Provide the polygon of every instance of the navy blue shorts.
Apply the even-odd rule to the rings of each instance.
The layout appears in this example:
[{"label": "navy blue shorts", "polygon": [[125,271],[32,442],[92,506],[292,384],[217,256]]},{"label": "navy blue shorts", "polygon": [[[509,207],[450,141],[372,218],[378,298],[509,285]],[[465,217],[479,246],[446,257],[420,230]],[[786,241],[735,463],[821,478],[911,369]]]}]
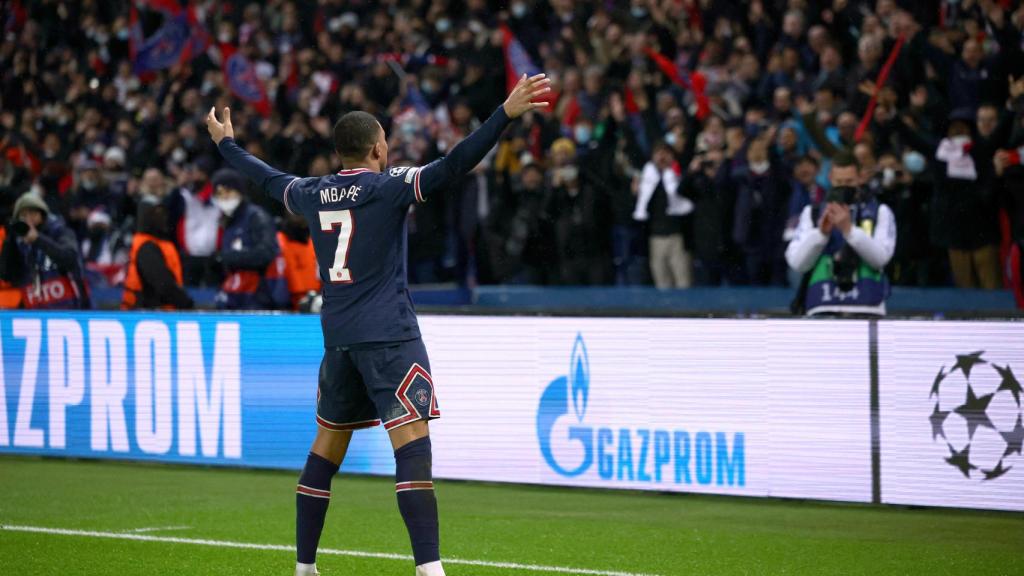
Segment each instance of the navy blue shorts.
[{"label": "navy blue shorts", "polygon": [[317,404],[317,422],[320,427],[335,431],[352,430],[376,426],[382,423],[389,430],[415,421],[436,419],[440,417],[434,392],[428,357],[421,338],[409,341],[360,347],[342,347],[326,348],[320,369]]}]

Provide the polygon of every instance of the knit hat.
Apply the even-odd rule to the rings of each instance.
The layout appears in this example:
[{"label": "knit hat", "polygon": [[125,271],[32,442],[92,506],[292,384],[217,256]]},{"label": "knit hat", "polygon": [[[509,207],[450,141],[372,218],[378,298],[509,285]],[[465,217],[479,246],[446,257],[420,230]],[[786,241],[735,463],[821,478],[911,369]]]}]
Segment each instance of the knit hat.
[{"label": "knit hat", "polygon": [[47,217],[51,212],[45,201],[38,195],[32,192],[28,192],[20,196],[15,203],[13,211],[14,218],[17,218],[23,210],[30,209],[35,209],[43,212]]},{"label": "knit hat", "polygon": [[575,143],[568,138],[563,137],[556,140],[551,146],[551,152],[553,153],[564,152],[569,155],[575,155],[576,149]]}]

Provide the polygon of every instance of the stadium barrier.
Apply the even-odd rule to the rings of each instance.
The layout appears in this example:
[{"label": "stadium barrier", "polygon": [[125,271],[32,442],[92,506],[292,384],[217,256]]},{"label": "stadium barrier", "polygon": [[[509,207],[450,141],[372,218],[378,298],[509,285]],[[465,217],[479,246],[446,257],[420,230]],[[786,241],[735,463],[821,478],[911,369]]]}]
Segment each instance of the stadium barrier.
[{"label": "stadium barrier", "polygon": [[[1020,375],[1024,375],[1024,322],[851,321],[473,316],[421,316],[443,419],[432,424],[437,478],[575,486],[1013,510],[1024,510]],[[315,430],[316,381],[322,346],[318,318],[300,315],[168,313],[10,313],[0,314],[0,453],[299,469]],[[393,473],[392,451],[383,430],[358,431],[342,471],[383,475]]]}]

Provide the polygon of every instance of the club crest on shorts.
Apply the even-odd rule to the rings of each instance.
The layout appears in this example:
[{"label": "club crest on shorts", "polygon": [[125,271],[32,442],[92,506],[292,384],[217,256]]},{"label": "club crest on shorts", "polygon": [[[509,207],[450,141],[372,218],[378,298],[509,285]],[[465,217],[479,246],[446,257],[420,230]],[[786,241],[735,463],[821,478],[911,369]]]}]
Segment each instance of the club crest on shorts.
[{"label": "club crest on shorts", "polygon": [[427,406],[430,400],[429,395],[425,389],[420,389],[415,392],[415,399],[417,403],[421,406]]}]

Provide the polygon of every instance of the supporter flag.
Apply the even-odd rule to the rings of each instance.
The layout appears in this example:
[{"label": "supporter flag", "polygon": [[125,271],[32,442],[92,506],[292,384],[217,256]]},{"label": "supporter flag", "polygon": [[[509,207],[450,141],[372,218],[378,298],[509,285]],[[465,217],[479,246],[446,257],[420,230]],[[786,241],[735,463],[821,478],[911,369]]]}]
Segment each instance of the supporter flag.
[{"label": "supporter flag", "polygon": [[[209,36],[198,21],[192,8],[184,10],[174,0],[151,0],[147,2],[132,3],[130,10],[130,49],[134,72],[140,75],[168,68],[176,64],[187,62],[205,50],[209,44]],[[160,11],[163,15],[163,25],[149,37],[144,36],[139,16],[139,8]]]},{"label": "supporter flag", "polygon": [[694,72],[687,74],[681,73],[673,62],[663,55],[649,48],[644,48],[646,55],[653,60],[660,70],[676,84],[693,93],[697,107],[696,118],[702,120],[711,113],[709,100],[705,93],[706,79],[700,72]]},{"label": "supporter flag", "polygon": [[239,52],[236,46],[229,44],[220,44],[223,71],[226,82],[233,94],[253,107],[262,117],[269,117],[272,109],[265,87],[257,75],[255,67],[243,53]]},{"label": "supporter flag", "polygon": [[502,23],[501,28],[503,39],[503,49],[506,72],[507,92],[511,92],[524,73],[531,77],[542,71],[533,62],[525,48],[506,25]]}]

